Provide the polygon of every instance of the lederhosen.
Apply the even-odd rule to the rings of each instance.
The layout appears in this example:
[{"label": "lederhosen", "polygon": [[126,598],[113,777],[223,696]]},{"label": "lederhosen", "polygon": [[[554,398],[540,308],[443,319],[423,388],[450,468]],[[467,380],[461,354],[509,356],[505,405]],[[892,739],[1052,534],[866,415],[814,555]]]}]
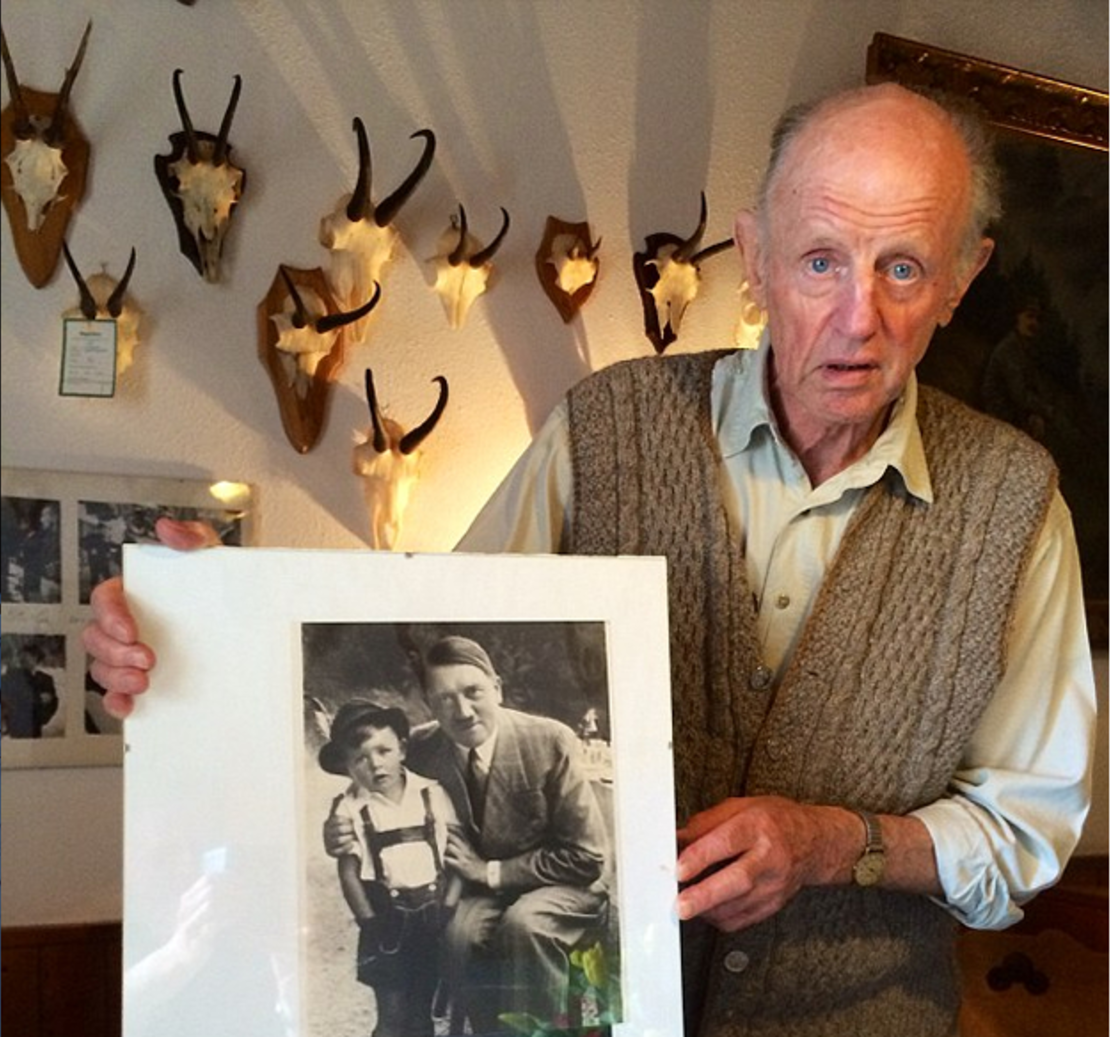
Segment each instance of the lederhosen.
[{"label": "lederhosen", "polygon": [[[360,813],[375,878],[363,881],[363,886],[374,912],[374,917],[361,923],[357,956],[357,977],[360,982],[374,986],[404,983],[412,961],[422,958],[435,954],[443,924],[442,902],[445,885],[445,872],[437,841],[429,787],[420,789],[425,812],[423,824],[382,831],[375,829],[367,804],[362,807]],[[437,877],[434,882],[411,888],[390,888],[385,880],[382,852],[389,847],[407,842],[426,842],[431,849]]]}]

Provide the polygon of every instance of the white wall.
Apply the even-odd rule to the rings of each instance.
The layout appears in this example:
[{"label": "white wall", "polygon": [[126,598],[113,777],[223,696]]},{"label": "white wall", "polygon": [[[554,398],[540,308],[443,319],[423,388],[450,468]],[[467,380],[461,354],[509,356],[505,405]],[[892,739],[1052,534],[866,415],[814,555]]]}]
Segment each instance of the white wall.
[{"label": "white wall", "polygon": [[[389,410],[408,425],[428,412],[437,373],[449,378],[453,400],[428,449],[401,543],[403,549],[448,550],[563,391],[593,368],[649,352],[629,258],[652,231],[693,229],[701,189],[709,201],[708,242],[728,236],[733,210],[750,200],[774,117],[784,105],[861,79],[872,32],[885,31],[1105,90],[1107,10],[1102,0],[762,0],[678,4],[657,0],[475,0],[465,3],[364,0],[199,0],[193,8],[165,0],[7,0],[3,25],[23,83],[56,91],[89,15],[95,23],[72,105],[94,148],[89,192],[68,237],[87,271],[102,262],[118,276],[132,245],[140,257],[131,292],[150,318],[146,339],[113,400],[59,398],[60,314],[77,300],[65,271],[38,292],[22,277],[7,228],[2,235],[2,458],[4,466],[247,481],[257,489],[261,545],[364,547],[364,506],[349,464],[351,432],[367,423],[361,372],[370,364]],[[321,443],[299,456],[283,435],[273,392],[256,354],[255,311],[280,263],[310,267],[327,261],[315,238],[318,220],[354,183],[354,115],[364,118],[373,146],[377,198],[397,184],[416,160],[412,131],[432,126],[440,139],[435,166],[398,221],[407,245],[390,269],[368,339],[350,354]],[[120,916],[121,771],[109,768],[5,773],[2,908],[5,924],[103,920]],[[250,179],[231,234],[223,284],[205,285],[181,255],[151,164],[178,125],[169,82],[174,67],[184,69],[183,85],[196,128],[215,130],[238,72],[245,83],[230,142]],[[478,235],[491,236],[504,205],[514,222],[497,262],[501,279],[459,332],[449,330],[425,263],[459,200]],[[539,288],[532,261],[548,214],[589,222],[603,240],[601,279],[579,322],[566,327]],[[730,254],[706,263],[702,296],[690,312],[677,348],[700,349],[729,343],[734,323],[737,270]],[[1092,825],[1092,850],[1106,850],[1106,806]]]}]

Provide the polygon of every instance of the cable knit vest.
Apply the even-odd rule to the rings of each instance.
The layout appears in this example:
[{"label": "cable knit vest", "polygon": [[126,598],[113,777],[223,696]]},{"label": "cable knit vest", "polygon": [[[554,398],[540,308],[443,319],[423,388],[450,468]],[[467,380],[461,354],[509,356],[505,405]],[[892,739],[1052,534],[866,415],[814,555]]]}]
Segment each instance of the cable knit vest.
[{"label": "cable knit vest", "polygon": [[[936,499],[929,506],[907,495],[894,474],[870,489],[852,518],[786,673],[776,687],[759,687],[755,608],[737,531],[730,528],[720,489],[720,453],[711,421],[711,372],[720,352],[621,362],[580,383],[569,395],[575,515],[569,550],[581,554],[654,554],[667,556],[677,811],[680,820],[728,796],[766,794],[901,814],[941,797],[1001,674],[1015,591],[1056,483],[1050,456],[1022,435],[925,386],[919,391],[918,417]],[[720,935],[699,924],[683,928],[687,1033],[693,1035],[803,1037],[930,1037],[954,1034],[958,997],[951,916],[923,897],[849,887],[805,890],[775,917],[738,934]]]}]

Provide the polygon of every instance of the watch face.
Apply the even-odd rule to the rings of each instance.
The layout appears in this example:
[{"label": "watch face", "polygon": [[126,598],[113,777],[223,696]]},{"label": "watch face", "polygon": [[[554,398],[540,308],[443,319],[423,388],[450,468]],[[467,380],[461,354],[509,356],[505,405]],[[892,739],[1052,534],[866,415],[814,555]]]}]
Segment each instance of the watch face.
[{"label": "watch face", "polygon": [[885,863],[883,853],[868,853],[861,858],[854,867],[854,877],[857,884],[861,886],[870,886],[876,884],[882,876]]}]

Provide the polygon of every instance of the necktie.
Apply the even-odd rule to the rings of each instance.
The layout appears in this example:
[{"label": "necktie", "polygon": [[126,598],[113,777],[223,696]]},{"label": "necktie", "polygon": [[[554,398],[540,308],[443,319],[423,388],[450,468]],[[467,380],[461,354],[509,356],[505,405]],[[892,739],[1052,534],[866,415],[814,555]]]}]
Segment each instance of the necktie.
[{"label": "necktie", "polygon": [[471,805],[472,815],[477,826],[481,827],[483,815],[487,772],[476,748],[469,750],[466,777],[468,793]]}]

